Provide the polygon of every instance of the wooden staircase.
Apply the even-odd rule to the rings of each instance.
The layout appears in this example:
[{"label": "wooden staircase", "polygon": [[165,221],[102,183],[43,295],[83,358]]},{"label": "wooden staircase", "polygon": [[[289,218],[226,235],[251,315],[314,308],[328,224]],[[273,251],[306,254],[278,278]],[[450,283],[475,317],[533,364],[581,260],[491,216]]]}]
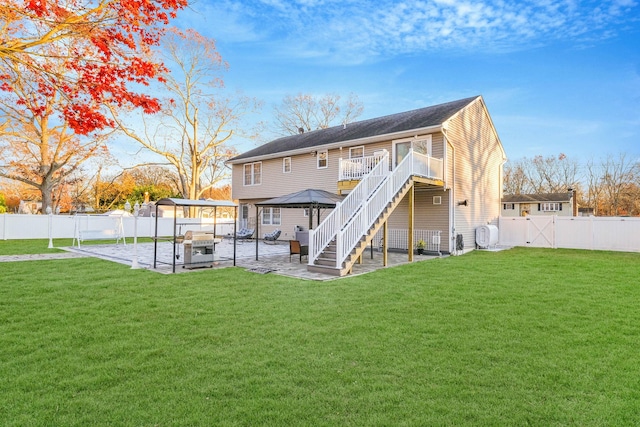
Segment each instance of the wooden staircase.
[{"label": "wooden staircase", "polygon": [[372,240],[414,184],[413,178],[410,178],[393,197],[374,223],[361,238],[340,267],[336,267],[336,260],[337,254],[335,237],[324,249],[315,261],[313,265],[308,265],[308,271],[322,273],[337,276],[343,276],[351,273],[353,266],[360,258],[365,249],[371,244]]}]

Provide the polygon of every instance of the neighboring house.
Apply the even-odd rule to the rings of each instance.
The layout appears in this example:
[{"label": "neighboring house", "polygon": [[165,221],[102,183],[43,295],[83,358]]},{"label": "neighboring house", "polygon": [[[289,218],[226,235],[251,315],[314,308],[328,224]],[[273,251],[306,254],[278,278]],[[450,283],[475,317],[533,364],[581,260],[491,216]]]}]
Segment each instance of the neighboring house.
[{"label": "neighboring house", "polygon": [[594,208],[590,207],[579,207],[578,210],[578,216],[591,216],[595,215],[595,211]]},{"label": "neighboring house", "polygon": [[347,195],[337,208],[324,213],[323,222],[309,233],[309,270],[325,265],[331,273],[343,275],[349,273],[353,264],[368,244],[379,245],[376,236],[384,230],[404,230],[408,241],[405,248],[414,248],[414,230],[438,230],[441,252],[455,253],[463,244],[465,251],[474,247],[475,229],[479,226],[497,222],[501,209],[502,167],[507,158],[482,97],[477,96],[420,109],[280,138],[232,158],[228,163],[232,166],[232,197],[240,202],[240,225],[254,228],[258,216],[260,235],[279,228],[283,239],[293,239],[295,230],[308,223],[309,209],[287,209],[283,207],[263,207],[259,216],[256,203],[308,189],[316,189]]},{"label": "neighboring house", "polygon": [[20,214],[42,214],[42,202],[34,200],[21,200],[19,205],[18,212]]},{"label": "neighboring house", "polygon": [[525,194],[507,195],[502,198],[502,210],[501,215],[504,217],[515,217],[531,215],[547,215],[570,216],[577,216],[578,210],[577,202],[575,204],[575,192],[571,190],[570,191],[561,193]]}]

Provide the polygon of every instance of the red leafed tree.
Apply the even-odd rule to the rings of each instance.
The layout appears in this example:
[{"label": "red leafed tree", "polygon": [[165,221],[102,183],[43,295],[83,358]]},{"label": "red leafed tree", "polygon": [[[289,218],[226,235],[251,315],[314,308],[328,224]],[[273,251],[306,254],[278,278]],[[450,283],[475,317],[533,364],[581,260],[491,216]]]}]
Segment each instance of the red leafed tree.
[{"label": "red leafed tree", "polygon": [[57,117],[56,113],[67,101],[62,92],[54,89],[50,90],[40,84],[32,68],[17,66],[20,71],[12,81],[12,92],[0,96],[0,116],[5,119],[0,140],[0,176],[23,183],[40,192],[43,212],[49,207],[56,208],[53,202],[54,194],[59,202],[62,196],[61,189],[88,159],[108,153],[105,144],[106,134],[86,136],[76,134],[66,122]]},{"label": "red leafed tree", "polygon": [[187,0],[1,0],[0,5],[0,90],[13,92],[14,81],[25,68],[30,70],[43,91],[58,91],[62,102],[60,112],[76,134],[84,134],[113,125],[101,110],[101,104],[108,103],[118,106],[135,106],[147,113],[159,112],[160,106],[156,98],[135,91],[135,85],[146,85],[154,79],[159,79],[165,68],[146,54],[152,46],[158,45],[164,27],[176,13],[187,5]]}]

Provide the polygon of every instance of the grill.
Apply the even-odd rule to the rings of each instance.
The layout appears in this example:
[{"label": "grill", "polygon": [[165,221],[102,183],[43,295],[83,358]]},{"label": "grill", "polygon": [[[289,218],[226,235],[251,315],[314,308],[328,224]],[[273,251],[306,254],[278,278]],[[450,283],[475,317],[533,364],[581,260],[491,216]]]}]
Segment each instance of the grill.
[{"label": "grill", "polygon": [[215,244],[222,240],[218,238],[214,238],[214,234],[210,233],[194,231],[187,231],[185,234],[183,243],[184,247],[184,268],[193,269],[191,268],[212,267],[215,260]]}]

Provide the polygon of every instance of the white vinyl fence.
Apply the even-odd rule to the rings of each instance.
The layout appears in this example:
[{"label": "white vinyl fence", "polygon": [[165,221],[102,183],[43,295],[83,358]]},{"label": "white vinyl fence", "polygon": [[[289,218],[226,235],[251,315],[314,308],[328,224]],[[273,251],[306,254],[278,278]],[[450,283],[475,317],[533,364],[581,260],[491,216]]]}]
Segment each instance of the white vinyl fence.
[{"label": "white vinyl fence", "polygon": [[562,248],[640,252],[640,218],[616,217],[572,217],[550,216],[529,216],[516,218],[504,217],[499,217],[499,244],[506,246],[522,246],[552,248]]},{"label": "white vinyl fence", "polygon": [[[125,238],[134,238],[134,217],[107,216],[99,215],[79,215],[75,216],[61,215],[33,215],[1,214],[0,219],[0,240],[25,239],[47,239],[51,228],[51,238],[77,238],[80,231],[118,230],[121,223]],[[176,234],[183,234],[189,230],[213,231],[213,218],[178,218]],[[140,237],[153,237],[155,233],[155,217],[138,217],[137,234]],[[174,218],[158,218],[158,236],[173,236]],[[216,235],[233,235],[233,221],[225,220],[218,220],[216,226]]]}]

